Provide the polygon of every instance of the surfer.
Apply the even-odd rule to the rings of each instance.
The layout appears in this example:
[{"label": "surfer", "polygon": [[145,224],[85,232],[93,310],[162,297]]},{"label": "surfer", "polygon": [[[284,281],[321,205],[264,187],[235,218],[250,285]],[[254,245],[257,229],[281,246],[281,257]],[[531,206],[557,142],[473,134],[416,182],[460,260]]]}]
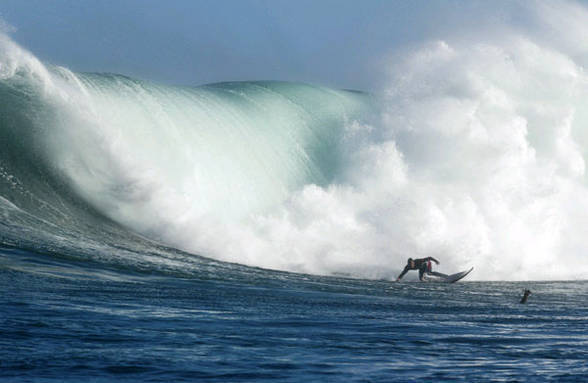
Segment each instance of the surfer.
[{"label": "surfer", "polygon": [[520,302],[521,304],[525,304],[526,303],[528,298],[531,293],[532,292],[528,289],[525,289],[524,292],[524,294]]},{"label": "surfer", "polygon": [[423,280],[425,273],[436,276],[441,277],[446,277],[446,275],[441,273],[435,272],[432,271],[432,266],[431,261],[435,262],[437,265],[441,262],[432,257],[425,258],[416,259],[408,258],[407,264],[401,274],[397,278],[397,282],[410,270],[419,270],[419,280]]}]

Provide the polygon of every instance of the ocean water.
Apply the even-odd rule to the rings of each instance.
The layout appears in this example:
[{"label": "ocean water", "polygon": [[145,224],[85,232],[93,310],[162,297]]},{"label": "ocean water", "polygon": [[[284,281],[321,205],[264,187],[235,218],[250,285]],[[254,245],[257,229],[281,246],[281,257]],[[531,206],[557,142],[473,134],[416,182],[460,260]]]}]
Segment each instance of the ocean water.
[{"label": "ocean water", "polygon": [[[389,61],[389,75],[374,92],[334,89],[320,85],[274,81],[247,81],[191,86],[172,86],[112,73],[82,73],[44,63],[5,34],[0,34],[0,381],[220,381],[364,382],[415,381],[588,381],[588,265],[586,261],[588,213],[588,107],[587,45],[576,37],[588,35],[588,12],[576,3],[535,2],[520,6],[532,28],[508,28],[481,36],[469,33],[467,39],[444,36],[400,52]],[[441,261],[436,270],[449,274],[474,267],[474,271],[457,284],[419,283],[413,273],[394,283],[408,259],[431,256]],[[524,288],[533,290],[527,304],[519,304]]]},{"label": "ocean water", "polygon": [[[3,292],[0,304],[0,380],[46,382],[79,381],[107,382],[118,381],[196,381],[239,382],[282,381],[361,382],[460,381],[464,382],[521,381],[581,382],[588,380],[588,282],[465,282],[453,284],[384,281],[314,276],[243,268],[237,265],[219,270],[218,265],[209,265],[199,276],[191,278],[105,267],[4,247],[0,252],[0,286]],[[527,304],[519,304],[524,287],[533,290]]]}]

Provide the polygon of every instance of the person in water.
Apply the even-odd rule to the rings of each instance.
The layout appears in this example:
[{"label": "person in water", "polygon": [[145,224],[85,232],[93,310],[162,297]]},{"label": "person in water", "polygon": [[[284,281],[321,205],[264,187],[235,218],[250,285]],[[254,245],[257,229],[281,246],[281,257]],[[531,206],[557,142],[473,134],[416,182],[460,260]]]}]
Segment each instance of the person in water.
[{"label": "person in water", "polygon": [[446,277],[447,275],[440,273],[432,271],[432,266],[431,261],[435,262],[437,265],[441,262],[432,257],[425,258],[416,259],[408,258],[407,264],[401,274],[397,278],[398,282],[408,271],[413,270],[419,270],[419,280],[422,281],[425,274],[433,275],[441,277]]}]

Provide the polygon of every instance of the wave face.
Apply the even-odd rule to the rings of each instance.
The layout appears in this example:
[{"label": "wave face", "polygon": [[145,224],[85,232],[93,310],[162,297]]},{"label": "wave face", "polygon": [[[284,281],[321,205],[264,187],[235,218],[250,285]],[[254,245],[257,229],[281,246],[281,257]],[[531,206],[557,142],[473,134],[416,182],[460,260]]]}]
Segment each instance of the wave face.
[{"label": "wave face", "polygon": [[174,258],[153,244],[158,242],[218,260],[290,271],[393,279],[408,257],[434,256],[442,261],[439,271],[452,272],[475,265],[474,279],[586,279],[588,268],[584,252],[588,245],[588,193],[586,172],[588,108],[588,77],[585,71],[588,47],[572,39],[587,32],[588,17],[585,9],[572,3],[536,3],[526,10],[534,26],[525,31],[508,28],[493,34],[428,42],[393,57],[384,91],[378,96],[302,84],[274,82],[223,83],[192,88],[163,86],[118,75],[73,73],[65,68],[46,66],[6,37],[2,37],[0,56],[1,139],[0,180],[3,243],[14,246],[30,246],[112,262],[185,268],[189,254]]},{"label": "wave face", "polygon": [[[369,96],[359,92],[334,90],[312,85],[277,82],[241,82],[214,84],[192,88],[164,86],[113,74],[90,74],[74,73],[65,68],[47,66],[3,35],[0,91],[3,107],[0,123],[3,146],[1,157],[1,205],[5,223],[2,242],[20,245],[30,242],[31,231],[46,248],[84,248],[90,240],[99,242],[117,233],[117,240],[127,244],[136,240],[134,234],[221,259],[214,246],[233,225],[240,225],[253,214],[264,214],[287,199],[291,194],[309,184],[326,186],[333,182],[341,170],[343,154],[340,139],[347,123],[373,110]],[[108,228],[106,235],[96,228]]]}]

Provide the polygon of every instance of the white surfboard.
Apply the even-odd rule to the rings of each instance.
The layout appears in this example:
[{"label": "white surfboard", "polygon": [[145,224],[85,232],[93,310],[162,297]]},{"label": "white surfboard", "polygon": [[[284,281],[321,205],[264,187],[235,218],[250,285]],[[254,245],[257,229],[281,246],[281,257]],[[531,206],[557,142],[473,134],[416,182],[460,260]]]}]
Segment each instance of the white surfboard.
[{"label": "white surfboard", "polygon": [[454,274],[443,276],[441,276],[429,275],[425,273],[424,277],[424,281],[430,282],[449,283],[454,283],[460,280],[469,274],[473,269],[473,267],[468,270],[462,271]]},{"label": "white surfboard", "polygon": [[468,270],[464,271],[450,275],[446,276],[444,282],[449,283],[454,283],[460,280],[469,274],[473,269],[473,267],[472,267]]}]

